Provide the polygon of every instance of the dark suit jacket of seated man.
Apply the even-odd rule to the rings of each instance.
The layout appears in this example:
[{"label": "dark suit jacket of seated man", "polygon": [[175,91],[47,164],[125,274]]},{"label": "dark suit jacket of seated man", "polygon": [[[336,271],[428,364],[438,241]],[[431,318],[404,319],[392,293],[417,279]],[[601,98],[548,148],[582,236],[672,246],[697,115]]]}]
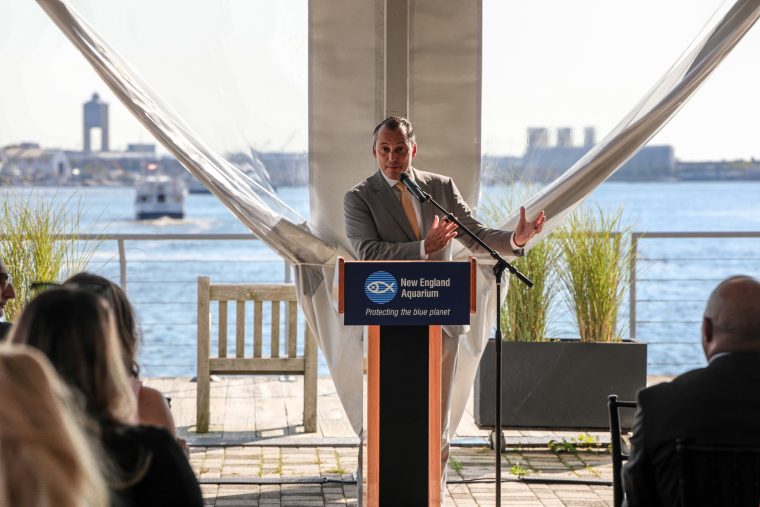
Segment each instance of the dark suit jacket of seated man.
[{"label": "dark suit jacket of seated man", "polygon": [[702,325],[702,344],[709,363],[707,367],[688,372],[671,381],[641,390],[638,395],[638,404],[632,432],[630,458],[623,468],[623,480],[626,497],[624,504],[630,507],[678,506],[678,470],[675,451],[675,439],[687,439],[705,443],[760,445],[760,282],[750,277],[738,276],[729,278],[718,285],[709,298]]}]

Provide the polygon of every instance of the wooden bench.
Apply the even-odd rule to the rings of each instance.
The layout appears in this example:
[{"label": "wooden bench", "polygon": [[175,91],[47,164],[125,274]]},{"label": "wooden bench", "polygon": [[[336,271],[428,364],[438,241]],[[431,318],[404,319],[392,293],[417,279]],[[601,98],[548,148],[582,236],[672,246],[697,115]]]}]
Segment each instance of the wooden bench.
[{"label": "wooden bench", "polygon": [[[316,343],[308,325],[304,323],[303,356],[297,356],[297,301],[294,284],[211,284],[209,277],[198,277],[198,322],[197,401],[196,432],[203,433],[208,432],[210,413],[210,375],[304,375],[303,421],[305,432],[315,432],[317,428],[317,352]],[[262,355],[262,334],[264,307],[265,302],[270,302],[271,312],[271,346],[267,357]],[[246,357],[245,350],[246,301],[253,301],[253,356]],[[211,357],[211,304],[214,300],[218,302],[218,349],[215,357]],[[235,302],[235,318],[234,357],[228,357],[228,304],[231,300]],[[286,302],[284,315],[286,326],[284,357],[280,354],[281,302]]]}]

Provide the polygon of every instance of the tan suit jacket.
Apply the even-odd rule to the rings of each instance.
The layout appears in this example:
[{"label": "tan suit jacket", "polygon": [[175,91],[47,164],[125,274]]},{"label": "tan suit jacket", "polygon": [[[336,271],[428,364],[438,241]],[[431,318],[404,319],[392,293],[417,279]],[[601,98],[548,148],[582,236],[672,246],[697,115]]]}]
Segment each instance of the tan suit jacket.
[{"label": "tan suit jacket", "polygon": [[[416,239],[396,193],[389,185],[379,170],[375,174],[360,183],[347,192],[344,198],[344,211],[347,235],[358,259],[365,260],[415,260],[421,258],[420,240]],[[513,232],[487,228],[474,218],[469,207],[462,197],[452,179],[448,177],[411,168],[410,175],[420,187],[479,237],[497,251],[505,253],[512,253],[510,241]],[[430,203],[421,203],[422,228],[420,232],[423,240],[436,214],[442,219],[446,216]],[[469,236],[459,231],[457,238],[474,251],[483,251]],[[444,255],[443,259],[448,259],[450,255]]]}]

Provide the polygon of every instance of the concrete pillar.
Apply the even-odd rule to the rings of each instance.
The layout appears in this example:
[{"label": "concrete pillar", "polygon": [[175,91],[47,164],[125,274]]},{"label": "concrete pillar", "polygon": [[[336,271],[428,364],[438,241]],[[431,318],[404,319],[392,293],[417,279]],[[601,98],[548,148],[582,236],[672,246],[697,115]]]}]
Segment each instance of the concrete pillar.
[{"label": "concrete pillar", "polygon": [[479,188],[480,158],[482,6],[480,1],[441,0],[311,0],[309,4],[309,147],[311,222],[322,237],[348,246],[344,232],[342,197],[346,190],[378,170],[371,153],[372,128],[388,115],[405,113],[414,124],[418,143],[418,155],[414,165],[420,169],[452,176],[468,202],[475,206]]}]

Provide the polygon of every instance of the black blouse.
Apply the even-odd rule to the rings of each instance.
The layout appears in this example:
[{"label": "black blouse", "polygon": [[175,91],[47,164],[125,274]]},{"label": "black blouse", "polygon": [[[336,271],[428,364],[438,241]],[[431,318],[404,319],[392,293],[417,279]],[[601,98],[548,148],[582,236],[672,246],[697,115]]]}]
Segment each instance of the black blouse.
[{"label": "black blouse", "polygon": [[174,438],[164,429],[151,426],[138,425],[109,430],[103,434],[103,443],[105,450],[124,475],[121,480],[130,481],[144,469],[143,473],[136,483],[114,493],[114,506],[123,507],[133,506],[146,507],[154,506],[169,507],[202,507],[203,501],[199,484],[181,448]]}]

